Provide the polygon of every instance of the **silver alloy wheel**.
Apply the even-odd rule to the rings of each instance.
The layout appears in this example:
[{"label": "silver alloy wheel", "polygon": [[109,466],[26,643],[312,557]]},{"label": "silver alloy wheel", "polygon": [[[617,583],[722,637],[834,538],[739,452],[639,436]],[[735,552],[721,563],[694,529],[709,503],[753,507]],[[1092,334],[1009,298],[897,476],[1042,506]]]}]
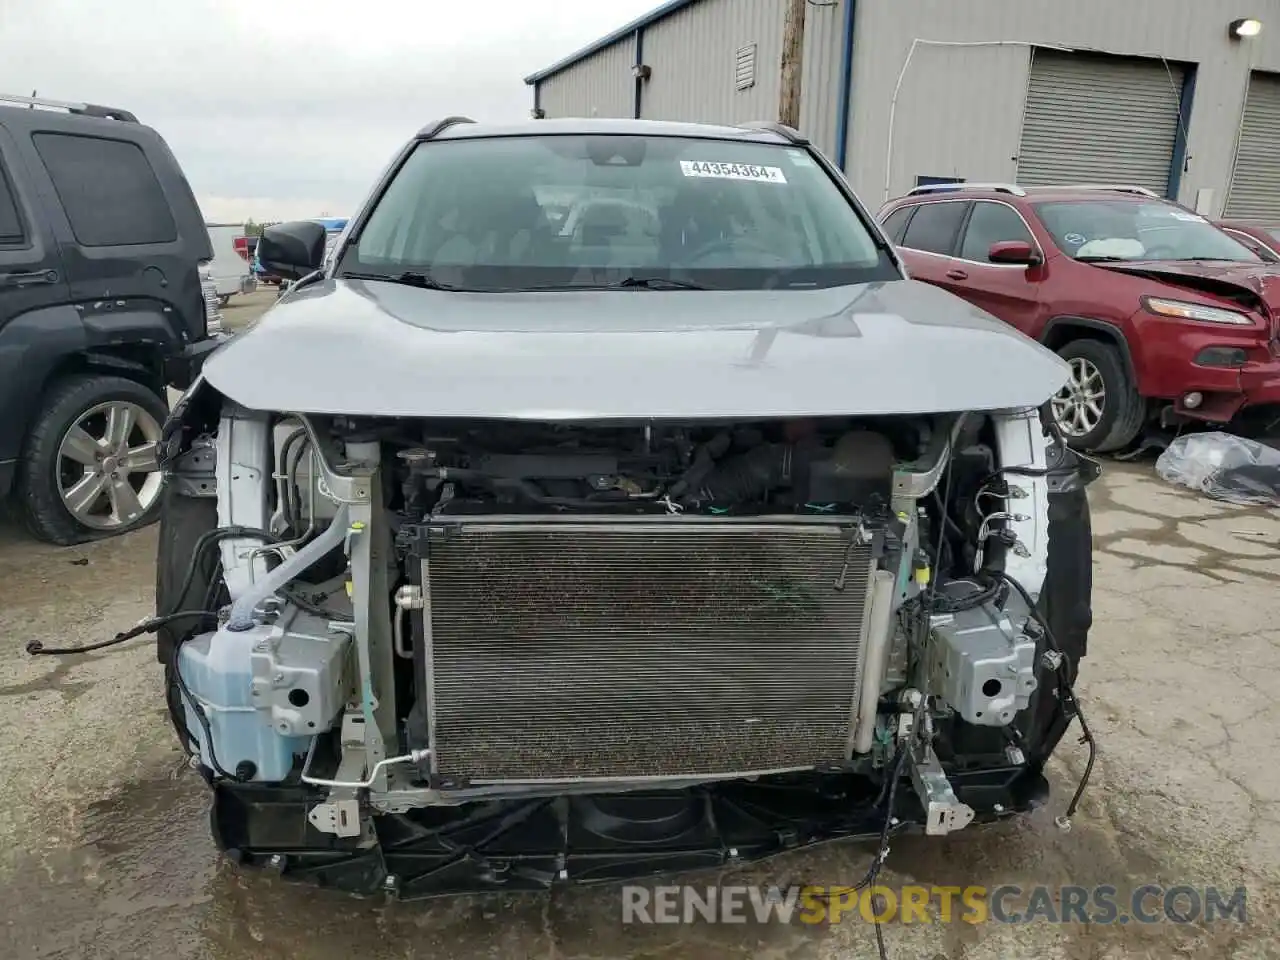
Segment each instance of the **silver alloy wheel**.
[{"label": "silver alloy wheel", "polygon": [[1096,429],[1104,413],[1106,396],[1104,382],[1099,369],[1090,361],[1082,357],[1069,358],[1070,376],[1066,384],[1054,397],[1051,403],[1054,416],[1064,435],[1081,438]]},{"label": "silver alloy wheel", "polygon": [[92,529],[111,530],[125,527],[139,519],[156,502],[162,483],[156,451],[161,437],[161,426],[149,412],[133,402],[118,400],[101,403],[82,413],[60,441],[56,465],[59,489],[64,506],[77,522]]}]

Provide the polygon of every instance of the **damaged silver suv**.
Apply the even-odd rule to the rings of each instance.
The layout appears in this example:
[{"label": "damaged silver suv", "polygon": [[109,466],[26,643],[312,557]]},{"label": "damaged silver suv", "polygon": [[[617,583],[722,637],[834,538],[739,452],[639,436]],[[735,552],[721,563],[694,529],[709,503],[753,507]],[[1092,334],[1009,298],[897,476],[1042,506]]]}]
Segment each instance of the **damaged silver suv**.
[{"label": "damaged silver suv", "polygon": [[173,725],[212,790],[215,839],[241,862],[358,893],[388,890],[405,897],[602,881],[752,860],[836,838],[881,838],[912,826],[934,835],[1025,812],[1047,799],[1046,761],[1080,711],[1071,689],[1090,625],[1090,525],[1084,489],[1096,468],[1066,448],[1045,408],[1068,374],[1054,354],[951,294],[908,279],[890,244],[835,168],[793,130],[770,124],[724,127],[633,121],[545,121],[498,127],[453,118],[422,130],[397,156],[327,260],[323,226],[300,222],[269,228],[258,249],[266,270],[297,281],[256,327],[218,348],[174,411],[161,440],[166,484],[155,621]]}]

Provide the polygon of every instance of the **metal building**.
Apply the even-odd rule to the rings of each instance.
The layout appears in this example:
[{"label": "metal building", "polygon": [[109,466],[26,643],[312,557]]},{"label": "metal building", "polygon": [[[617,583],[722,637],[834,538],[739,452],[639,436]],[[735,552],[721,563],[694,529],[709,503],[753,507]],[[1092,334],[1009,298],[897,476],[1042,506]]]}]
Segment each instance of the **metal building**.
[{"label": "metal building", "polygon": [[[1280,217],[1280,0],[918,0],[809,0],[805,21],[801,130],[838,163],[871,207],[924,182],[947,180],[1050,182],[1126,182],[1148,187],[1212,215]],[[650,13],[525,80],[534,89],[534,115],[622,117],[728,122],[775,118],[778,108],[785,0],[670,0]]]}]

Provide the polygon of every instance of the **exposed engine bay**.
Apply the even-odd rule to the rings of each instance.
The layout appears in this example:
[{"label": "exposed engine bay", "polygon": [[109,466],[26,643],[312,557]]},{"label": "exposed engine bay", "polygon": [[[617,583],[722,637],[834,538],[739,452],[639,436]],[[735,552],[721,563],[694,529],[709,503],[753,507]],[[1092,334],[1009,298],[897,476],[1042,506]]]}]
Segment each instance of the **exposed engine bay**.
[{"label": "exposed engine bay", "polygon": [[[938,835],[1031,807],[1046,795],[1042,766],[1076,712],[1070,689],[1088,625],[1088,527],[1078,460],[1048,431],[1040,412],[742,422],[577,423],[329,417],[261,413],[238,408],[208,388],[189,391],[166,432],[171,503],[206,518],[166,543],[176,572],[162,578],[159,613],[189,616],[160,634],[175,728],[215,790],[219,842],[249,858],[282,857],[352,889],[390,877],[403,895],[613,878],[752,858],[838,836],[874,835],[893,817]],[[1039,608],[1052,548],[1077,554],[1080,516],[1053,530],[1051,500],[1084,514],[1085,566],[1062,574],[1072,607],[1054,629]]]}]

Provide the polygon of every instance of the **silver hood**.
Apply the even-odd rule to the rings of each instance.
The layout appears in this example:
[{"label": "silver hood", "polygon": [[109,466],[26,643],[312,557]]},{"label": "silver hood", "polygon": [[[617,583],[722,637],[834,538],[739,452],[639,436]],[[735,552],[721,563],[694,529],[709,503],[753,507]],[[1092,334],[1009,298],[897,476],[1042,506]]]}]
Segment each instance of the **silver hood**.
[{"label": "silver hood", "polygon": [[217,350],[203,366],[206,380],[227,396],[250,409],[373,416],[539,419],[757,418],[928,413],[1040,405],[1066,382],[1067,367],[1058,357],[1013,329],[943,290],[912,280],[813,290],[747,291],[624,290],[516,293],[441,292],[378,281],[326,280],[287,296],[254,327]]}]

